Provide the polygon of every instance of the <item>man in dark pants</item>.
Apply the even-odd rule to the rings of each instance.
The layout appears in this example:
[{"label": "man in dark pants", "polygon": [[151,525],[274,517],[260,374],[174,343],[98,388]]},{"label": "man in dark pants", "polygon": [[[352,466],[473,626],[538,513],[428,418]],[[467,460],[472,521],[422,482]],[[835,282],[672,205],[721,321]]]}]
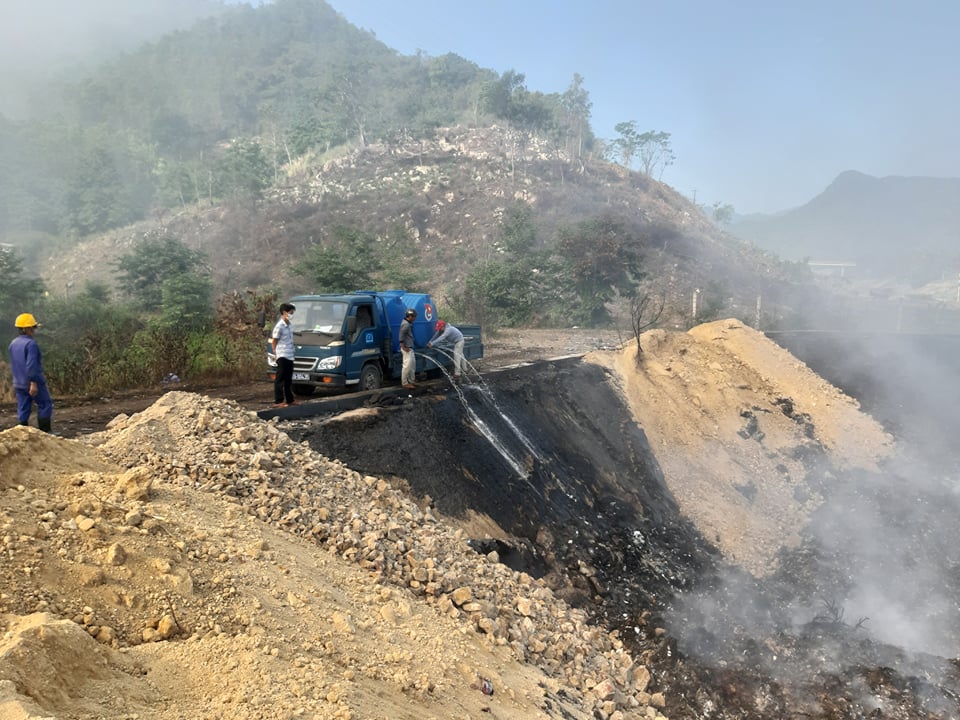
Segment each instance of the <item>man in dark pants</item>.
[{"label": "man in dark pants", "polygon": [[401,382],[403,387],[409,389],[415,388],[416,361],[415,356],[415,342],[413,324],[417,316],[417,311],[410,307],[405,313],[399,329],[399,343],[402,354]]},{"label": "man in dark pants", "polygon": [[31,313],[22,313],[14,321],[19,334],[9,345],[13,383],[18,405],[18,420],[20,425],[28,425],[33,403],[37,403],[37,423],[40,430],[51,433],[53,405],[43,372],[41,352],[34,336],[39,324]]},{"label": "man in dark pants", "polygon": [[291,319],[295,311],[295,306],[284,302],[280,307],[281,316],[271,332],[271,343],[272,351],[276,359],[277,367],[274,386],[275,398],[275,407],[285,407],[295,404],[292,386],[295,353],[292,329],[290,325]]}]

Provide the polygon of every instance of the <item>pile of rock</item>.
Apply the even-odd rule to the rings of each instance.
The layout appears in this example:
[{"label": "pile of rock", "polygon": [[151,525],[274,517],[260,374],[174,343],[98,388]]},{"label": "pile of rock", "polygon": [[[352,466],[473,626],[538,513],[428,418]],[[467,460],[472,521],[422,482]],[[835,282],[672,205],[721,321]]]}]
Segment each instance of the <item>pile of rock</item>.
[{"label": "pile of rock", "polygon": [[569,607],[541,583],[500,563],[495,553],[482,556],[472,551],[462,533],[437,521],[429,506],[422,508],[382,479],[360,474],[311,450],[306,443],[295,443],[273,423],[264,422],[235,403],[182,392],[169,392],[145,411],[131,417],[119,416],[107,431],[89,438],[108,458],[127,468],[140,468],[158,484],[186,485],[235,497],[246,512],[291,533],[312,538],[336,554],[377,574],[379,581],[407,588],[448,616],[468,622],[492,644],[509,646],[519,660],[536,665],[604,717],[622,717],[623,710],[658,717],[657,707],[663,707],[663,696],[648,694],[649,670],[633,659],[616,636],[587,622],[585,613]]}]

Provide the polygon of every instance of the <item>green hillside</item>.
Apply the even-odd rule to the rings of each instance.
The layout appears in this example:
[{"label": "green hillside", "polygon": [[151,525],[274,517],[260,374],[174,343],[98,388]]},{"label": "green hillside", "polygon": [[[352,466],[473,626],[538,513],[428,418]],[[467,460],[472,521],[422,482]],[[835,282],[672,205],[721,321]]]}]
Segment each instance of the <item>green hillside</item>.
[{"label": "green hillside", "polygon": [[0,120],[0,239],[17,244],[24,233],[79,237],[115,228],[148,217],[151,212],[252,195],[284,182],[282,166],[344,146],[361,147],[370,142],[423,137],[437,127],[498,117],[518,128],[550,135],[559,146],[589,143],[588,110],[567,98],[527,91],[518,73],[495,74],[457,56],[402,56],[348,23],[321,0],[282,0],[258,7],[238,6],[105,64],[90,76],[68,78],[41,96],[28,121]]}]

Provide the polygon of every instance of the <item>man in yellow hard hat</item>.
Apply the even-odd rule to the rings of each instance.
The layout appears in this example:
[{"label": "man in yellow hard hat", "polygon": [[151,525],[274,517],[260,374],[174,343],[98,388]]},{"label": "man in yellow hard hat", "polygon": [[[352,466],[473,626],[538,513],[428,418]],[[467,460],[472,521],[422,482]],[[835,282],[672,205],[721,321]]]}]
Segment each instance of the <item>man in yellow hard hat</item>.
[{"label": "man in yellow hard hat", "polygon": [[28,425],[33,403],[37,403],[37,422],[39,429],[45,432],[51,432],[53,405],[43,372],[41,352],[34,336],[39,324],[31,313],[22,313],[14,321],[19,335],[10,343],[9,348],[14,388],[18,405],[18,420],[21,425]]}]

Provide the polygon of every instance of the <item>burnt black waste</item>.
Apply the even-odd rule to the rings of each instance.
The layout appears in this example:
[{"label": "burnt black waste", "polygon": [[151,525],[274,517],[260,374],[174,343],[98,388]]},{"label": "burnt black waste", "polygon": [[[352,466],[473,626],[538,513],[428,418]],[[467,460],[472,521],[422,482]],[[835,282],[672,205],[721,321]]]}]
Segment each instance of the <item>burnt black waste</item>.
[{"label": "burnt black waste", "polygon": [[[591,613],[597,622],[618,631],[628,647],[652,669],[651,691],[664,691],[670,718],[960,718],[960,670],[945,646],[929,652],[889,641],[889,635],[873,631],[874,619],[847,617],[840,601],[867,560],[852,537],[834,532],[836,545],[824,545],[823,534],[812,530],[801,547],[782,556],[778,573],[761,581],[723,562],[718,551],[678,511],[643,429],[636,424],[605,368],[574,359],[540,363],[485,375],[485,387],[443,387],[433,394],[398,399],[384,394],[379,412],[293,424],[287,432],[362,472],[394,479],[447,516],[464,520],[470,512],[491,517],[505,533],[503,537],[478,536],[471,542],[480,553],[496,548],[503,563],[543,579],[559,596]],[[835,473],[836,483],[812,524],[843,527],[845,513],[871,514],[882,523],[902,479],[897,476],[866,478]],[[957,641],[957,599],[960,595],[960,557],[953,548],[936,547],[944,573],[936,596],[953,600],[953,606],[940,606],[944,621],[954,624],[941,638],[945,643]],[[945,522],[945,507],[956,507],[956,493],[939,498],[932,521]],[[922,539],[888,558],[895,563],[924,548]],[[930,587],[925,578],[914,577],[917,608]],[[873,487],[877,492],[865,496],[862,487]],[[883,563],[883,552],[869,560]]]}]

